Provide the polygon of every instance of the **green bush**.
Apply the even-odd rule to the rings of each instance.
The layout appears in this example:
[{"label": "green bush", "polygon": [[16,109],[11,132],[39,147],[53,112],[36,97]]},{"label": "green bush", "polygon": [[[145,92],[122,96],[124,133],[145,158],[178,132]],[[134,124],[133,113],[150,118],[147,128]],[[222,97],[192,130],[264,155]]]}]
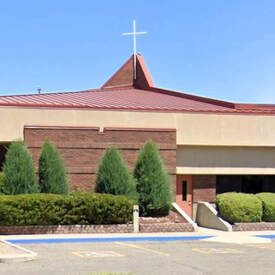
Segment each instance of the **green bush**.
[{"label": "green bush", "polygon": [[107,194],[87,193],[79,192],[68,195],[50,194],[42,194],[2,195],[0,197],[0,225],[62,225],[85,224],[117,224],[130,222],[132,218],[133,201],[125,196],[115,196]]},{"label": "green bush", "polygon": [[3,189],[4,185],[5,176],[3,172],[0,172],[0,194],[3,193]]},{"label": "green bush", "polygon": [[46,140],[42,148],[39,160],[39,183],[41,192],[45,193],[66,194],[68,193],[68,180],[65,167],[64,162],[59,153],[56,147],[53,143],[48,140]]},{"label": "green bush", "polygon": [[258,199],[256,195],[250,194],[238,193],[232,192],[228,192],[230,193],[225,193],[217,195],[216,199],[216,203],[220,214],[224,219],[231,223],[242,222],[260,222],[262,218],[263,211],[262,210],[262,202]]},{"label": "green bush", "polygon": [[136,201],[137,196],[136,189],[136,183],[134,178],[127,167],[118,149],[114,147],[109,147],[106,151],[100,162],[97,174],[96,183],[96,192],[103,193],[107,193],[117,195],[125,195],[130,197]]},{"label": "green bush", "polygon": [[145,143],[139,154],[134,172],[134,175],[137,181],[137,191],[139,195],[139,201],[140,211],[142,216],[163,216],[168,214],[170,209],[172,200],[170,179],[156,146],[152,141],[150,141]]},{"label": "green bush", "polygon": [[263,206],[263,218],[262,220],[266,222],[275,222],[275,193],[260,193],[256,195],[262,202]]},{"label": "green bush", "polygon": [[15,141],[11,143],[11,144],[6,154],[3,169],[4,175],[5,173],[5,178],[3,186],[3,193],[8,194],[35,193],[40,191],[39,189],[35,172],[33,161],[31,156],[25,144],[21,141]]}]

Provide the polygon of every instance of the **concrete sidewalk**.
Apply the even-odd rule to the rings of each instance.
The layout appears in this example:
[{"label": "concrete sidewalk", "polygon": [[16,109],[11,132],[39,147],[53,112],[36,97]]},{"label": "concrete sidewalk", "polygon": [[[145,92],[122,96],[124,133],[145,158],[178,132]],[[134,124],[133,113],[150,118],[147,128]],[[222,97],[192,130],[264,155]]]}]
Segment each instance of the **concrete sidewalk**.
[{"label": "concrete sidewalk", "polygon": [[[204,241],[215,242],[223,243],[242,244],[253,244],[268,243],[273,242],[271,238],[275,238],[275,231],[232,231],[230,232],[226,231],[222,231],[211,229],[200,227],[199,226],[198,232],[201,234],[208,234],[213,236],[212,238],[204,239]],[[265,236],[267,237],[260,237],[257,235]]]},{"label": "concrete sidewalk", "polygon": [[162,232],[164,233],[115,233],[93,234],[47,234],[25,235],[0,235],[0,240],[2,239],[14,243],[44,243],[73,242],[97,242],[136,241],[165,241],[188,240],[199,240],[213,237],[213,235],[209,235],[204,233],[193,232],[189,232],[177,233],[179,232],[172,233],[168,233]]},{"label": "concrete sidewalk", "polygon": [[[5,235],[0,236],[0,239],[8,241],[12,243],[47,243],[70,242],[101,242],[124,241],[157,241],[198,240],[227,243],[243,244],[256,243],[266,243],[271,242],[271,238],[275,237],[275,231],[257,231],[235,232],[228,232],[222,231],[199,227],[198,232],[166,233],[126,233],[96,234],[54,234],[20,235]],[[266,235],[267,238],[255,236],[257,235]]]}]

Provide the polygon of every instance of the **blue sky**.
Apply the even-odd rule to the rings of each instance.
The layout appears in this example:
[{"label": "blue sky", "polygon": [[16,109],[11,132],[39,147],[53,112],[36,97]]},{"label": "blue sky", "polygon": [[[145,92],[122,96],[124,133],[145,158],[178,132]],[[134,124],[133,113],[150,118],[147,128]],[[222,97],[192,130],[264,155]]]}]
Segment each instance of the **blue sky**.
[{"label": "blue sky", "polygon": [[98,87],[132,54],[132,41],[130,37],[121,36],[122,32],[130,31],[132,19],[136,19],[138,29],[148,31],[147,35],[138,38],[138,51],[142,53],[157,85],[163,87],[233,101],[275,103],[275,1],[246,0],[176,1],[147,0],[129,1],[85,1],[81,0],[75,1],[66,0],[52,1],[13,0],[15,1],[0,1],[0,94],[29,93],[36,92],[36,87],[41,86],[44,91],[78,90]]}]

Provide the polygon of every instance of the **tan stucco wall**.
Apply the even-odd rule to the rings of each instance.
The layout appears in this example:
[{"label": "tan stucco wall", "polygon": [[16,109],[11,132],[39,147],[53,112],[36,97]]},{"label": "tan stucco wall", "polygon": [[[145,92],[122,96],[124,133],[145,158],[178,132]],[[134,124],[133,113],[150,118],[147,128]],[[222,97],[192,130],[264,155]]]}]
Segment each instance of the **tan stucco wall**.
[{"label": "tan stucco wall", "polygon": [[74,126],[97,127],[145,127],[153,128],[157,127],[174,128],[176,127],[175,120],[172,113],[170,117],[165,113],[136,112],[114,111],[95,111],[79,109],[54,109],[10,108],[0,107],[0,123],[1,127],[0,138],[0,142],[9,141],[20,138],[23,138],[23,128],[27,125],[32,126],[36,125],[39,126]]},{"label": "tan stucco wall", "polygon": [[177,174],[275,174],[275,116],[269,115],[246,115],[194,113],[151,112],[141,111],[111,111],[80,109],[63,109],[0,107],[0,123],[1,127],[0,136],[0,142],[6,142],[23,137],[23,132],[24,126],[60,126],[115,127],[170,128],[175,128],[177,131],[177,142],[178,146],[177,155]]},{"label": "tan stucco wall", "polygon": [[77,126],[124,127],[177,128],[177,145],[207,145],[230,146],[275,146],[275,116],[269,115],[242,115],[224,114],[190,113],[157,112],[127,111],[103,111],[76,109],[44,109],[9,107],[0,107],[0,122],[1,128],[0,137],[0,141],[10,141],[19,138],[23,138],[23,129],[24,125],[54,126]]},{"label": "tan stucco wall", "polygon": [[178,145],[219,145],[234,146],[275,146],[275,116],[267,115],[252,115],[206,114],[179,114],[177,117],[176,124],[178,128]]},{"label": "tan stucco wall", "polygon": [[177,152],[177,173],[182,174],[254,174],[275,174],[275,147],[249,147],[209,146],[179,146]]}]

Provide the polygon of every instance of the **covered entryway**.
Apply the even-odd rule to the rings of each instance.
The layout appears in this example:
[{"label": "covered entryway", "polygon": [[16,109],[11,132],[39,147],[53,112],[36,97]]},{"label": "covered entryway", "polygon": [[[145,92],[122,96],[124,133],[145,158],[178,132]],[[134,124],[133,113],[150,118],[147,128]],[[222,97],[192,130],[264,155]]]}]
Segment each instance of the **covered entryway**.
[{"label": "covered entryway", "polygon": [[191,217],[192,217],[193,199],[193,193],[192,180],[192,176],[190,175],[177,175],[176,195],[176,203]]}]

